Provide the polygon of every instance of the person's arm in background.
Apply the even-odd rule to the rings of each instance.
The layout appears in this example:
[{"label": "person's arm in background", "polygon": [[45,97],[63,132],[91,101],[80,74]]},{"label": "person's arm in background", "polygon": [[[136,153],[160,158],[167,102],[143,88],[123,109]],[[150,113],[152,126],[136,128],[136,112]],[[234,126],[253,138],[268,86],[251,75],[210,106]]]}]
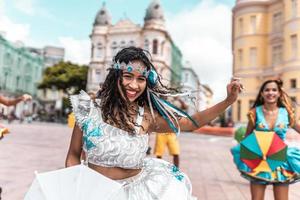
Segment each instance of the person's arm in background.
[{"label": "person's arm in background", "polygon": [[32,97],[30,95],[26,94],[23,95],[14,99],[9,99],[2,96],[0,96],[0,104],[2,104],[6,106],[12,106],[17,104],[22,101],[26,101],[32,99]]}]

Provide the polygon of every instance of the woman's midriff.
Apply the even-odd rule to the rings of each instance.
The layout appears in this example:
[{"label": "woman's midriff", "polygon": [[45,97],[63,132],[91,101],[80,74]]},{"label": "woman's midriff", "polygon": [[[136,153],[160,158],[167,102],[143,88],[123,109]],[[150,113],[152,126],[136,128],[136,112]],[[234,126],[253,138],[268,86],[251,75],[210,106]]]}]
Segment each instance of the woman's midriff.
[{"label": "woman's midriff", "polygon": [[116,167],[104,167],[96,165],[89,163],[88,162],[88,166],[92,169],[109,178],[115,180],[119,180],[124,179],[135,176],[141,172],[141,169],[127,169]]}]

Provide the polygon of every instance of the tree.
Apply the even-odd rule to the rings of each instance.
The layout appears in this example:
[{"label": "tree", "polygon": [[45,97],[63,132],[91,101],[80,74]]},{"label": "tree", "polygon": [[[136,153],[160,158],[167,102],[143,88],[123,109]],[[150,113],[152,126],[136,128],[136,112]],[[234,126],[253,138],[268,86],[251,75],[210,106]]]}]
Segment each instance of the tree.
[{"label": "tree", "polygon": [[59,63],[51,67],[47,68],[44,72],[42,81],[38,86],[39,89],[50,89],[54,87],[59,90],[63,90],[65,94],[72,95],[70,94],[78,93],[82,88],[83,90],[86,88],[88,67],[84,65],[82,66],[74,64],[70,62],[59,62]]}]

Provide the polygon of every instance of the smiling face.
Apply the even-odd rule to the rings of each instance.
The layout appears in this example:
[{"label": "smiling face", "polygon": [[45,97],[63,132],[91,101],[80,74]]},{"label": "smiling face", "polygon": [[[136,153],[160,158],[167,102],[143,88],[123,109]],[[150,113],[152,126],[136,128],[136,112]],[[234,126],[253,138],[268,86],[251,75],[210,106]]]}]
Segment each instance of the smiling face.
[{"label": "smiling face", "polygon": [[[119,81],[118,87],[121,94],[123,98],[127,97],[130,102],[134,102],[144,91],[146,87],[147,83],[145,75],[141,74],[141,67],[145,69],[146,69],[146,67],[143,62],[139,61],[140,60],[136,60],[131,62],[132,69],[131,67],[130,70],[124,69],[122,75],[122,81]],[[124,91],[122,89],[119,84],[122,84]]]},{"label": "smiling face", "polygon": [[278,86],[275,82],[269,82],[271,83],[267,83],[261,93],[261,95],[263,98],[265,103],[271,104],[273,103],[277,103],[278,101],[279,96],[280,98],[280,92]]}]

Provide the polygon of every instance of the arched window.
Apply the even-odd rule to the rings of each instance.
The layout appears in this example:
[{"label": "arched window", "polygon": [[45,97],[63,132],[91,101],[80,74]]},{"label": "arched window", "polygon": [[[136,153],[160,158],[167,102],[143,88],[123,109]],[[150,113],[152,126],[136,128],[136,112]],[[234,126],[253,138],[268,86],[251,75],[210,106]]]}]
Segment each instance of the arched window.
[{"label": "arched window", "polygon": [[30,75],[32,74],[32,70],[30,65],[28,62],[25,67],[25,74],[29,76]]},{"label": "arched window", "polygon": [[126,47],[126,42],[125,41],[121,41],[120,48],[121,46],[121,50],[122,49]]},{"label": "arched window", "polygon": [[114,41],[111,46],[112,57],[113,56],[115,56],[117,52],[118,46],[116,41]]},{"label": "arched window", "polygon": [[8,72],[4,72],[4,80],[3,89],[6,89],[7,87],[7,85],[9,81],[9,73]]},{"label": "arched window", "polygon": [[158,41],[159,40],[155,39],[153,41],[153,46],[152,53],[154,54],[158,54]]},{"label": "arched window", "polygon": [[21,68],[21,59],[22,58],[18,57],[17,62],[17,68]]},{"label": "arched window", "polygon": [[95,57],[94,56],[94,44],[92,44],[91,47],[91,58]]},{"label": "arched window", "polygon": [[18,90],[20,86],[20,76],[16,76],[16,89]]},{"label": "arched window", "polygon": [[12,58],[10,53],[6,53],[4,59],[4,64],[7,65],[7,66],[12,64]]},{"label": "arched window", "polygon": [[95,80],[96,82],[100,82],[101,80],[101,69],[95,69]]},{"label": "arched window", "polygon": [[144,49],[148,51],[150,50],[149,47],[149,40],[147,39],[145,39],[144,45]]},{"label": "arched window", "polygon": [[100,58],[102,53],[103,46],[102,43],[97,43],[96,57]]},{"label": "arched window", "polygon": [[135,43],[132,39],[129,43],[129,46],[135,46]]}]

